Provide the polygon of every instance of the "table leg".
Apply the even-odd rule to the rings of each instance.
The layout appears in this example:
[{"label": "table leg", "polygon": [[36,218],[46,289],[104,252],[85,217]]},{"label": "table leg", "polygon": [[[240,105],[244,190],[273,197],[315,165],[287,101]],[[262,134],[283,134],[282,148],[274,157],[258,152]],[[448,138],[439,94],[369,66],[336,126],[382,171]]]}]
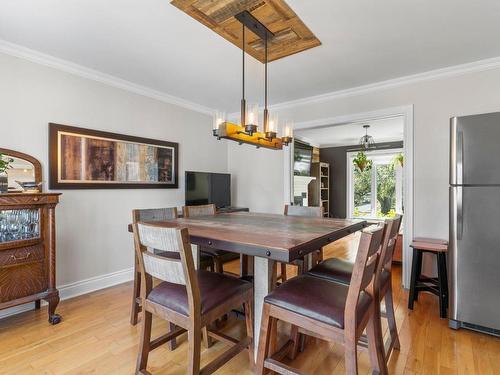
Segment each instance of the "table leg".
[{"label": "table leg", "polygon": [[312,252],[308,254],[304,257],[304,272],[306,272],[310,270],[313,266],[313,252]]},{"label": "table leg", "polygon": [[253,271],[254,264],[253,261],[253,256],[252,256],[241,254],[240,257],[240,276],[250,276],[254,274]]},{"label": "table leg", "polygon": [[254,349],[255,361],[257,355],[260,332],[260,328],[262,315],[263,303],[265,296],[271,292],[274,286],[272,283],[272,277],[275,261],[267,258],[258,257],[254,257]]}]

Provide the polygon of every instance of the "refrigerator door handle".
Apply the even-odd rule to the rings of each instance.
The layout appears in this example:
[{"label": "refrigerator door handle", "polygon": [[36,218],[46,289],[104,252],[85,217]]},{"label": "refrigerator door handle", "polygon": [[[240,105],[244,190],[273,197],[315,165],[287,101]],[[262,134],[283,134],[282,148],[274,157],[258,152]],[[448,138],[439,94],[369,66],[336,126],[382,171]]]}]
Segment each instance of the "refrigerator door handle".
[{"label": "refrigerator door handle", "polygon": [[457,240],[462,240],[463,232],[463,189],[461,186],[457,186],[459,187],[456,187],[456,198],[457,220],[457,230],[456,237],[457,235]]},{"label": "refrigerator door handle", "polygon": [[462,185],[463,183],[463,169],[464,151],[464,147],[463,132],[462,131],[458,131],[456,141],[457,141],[456,158],[456,181],[457,185]]}]

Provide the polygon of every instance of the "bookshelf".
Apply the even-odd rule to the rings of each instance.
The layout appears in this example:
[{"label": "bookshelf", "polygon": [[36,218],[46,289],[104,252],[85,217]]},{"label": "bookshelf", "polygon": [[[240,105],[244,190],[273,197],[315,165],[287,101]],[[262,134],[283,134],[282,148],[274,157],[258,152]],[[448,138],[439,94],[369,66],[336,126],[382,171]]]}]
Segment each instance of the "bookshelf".
[{"label": "bookshelf", "polygon": [[324,216],[329,218],[330,206],[329,196],[330,184],[330,167],[329,163],[320,162],[316,162],[311,164],[311,177],[315,177],[315,180],[311,181],[309,185],[309,206],[323,206],[324,210]]}]

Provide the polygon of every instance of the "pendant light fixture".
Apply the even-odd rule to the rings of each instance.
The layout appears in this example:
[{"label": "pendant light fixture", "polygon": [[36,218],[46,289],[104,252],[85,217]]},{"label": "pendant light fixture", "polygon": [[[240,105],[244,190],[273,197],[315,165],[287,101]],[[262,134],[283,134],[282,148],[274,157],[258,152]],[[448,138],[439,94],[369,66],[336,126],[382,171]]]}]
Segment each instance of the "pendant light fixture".
[{"label": "pendant light fixture", "polygon": [[363,125],[363,127],[365,130],[365,135],[360,138],[359,142],[360,146],[361,146],[365,149],[375,148],[375,142],[373,137],[369,135],[368,134],[368,130],[370,127],[370,125],[366,124],[367,125]]},{"label": "pendant light fixture", "polygon": [[[242,94],[240,114],[240,125],[233,124],[226,121],[225,116],[221,111],[214,114],[214,120],[213,135],[220,139],[230,139],[242,143],[254,144],[258,147],[264,147],[274,149],[281,149],[283,145],[288,145],[293,139],[293,123],[287,121],[283,127],[283,137],[278,137],[278,119],[277,114],[269,115],[268,102],[268,42],[275,35],[261,23],[248,11],[243,11],[234,17],[242,23]],[[265,85],[264,100],[263,129],[259,132],[258,124],[259,120],[258,109],[259,105],[248,105],[246,101],[245,92],[245,65],[246,27],[263,40],[265,57],[264,66]]]}]

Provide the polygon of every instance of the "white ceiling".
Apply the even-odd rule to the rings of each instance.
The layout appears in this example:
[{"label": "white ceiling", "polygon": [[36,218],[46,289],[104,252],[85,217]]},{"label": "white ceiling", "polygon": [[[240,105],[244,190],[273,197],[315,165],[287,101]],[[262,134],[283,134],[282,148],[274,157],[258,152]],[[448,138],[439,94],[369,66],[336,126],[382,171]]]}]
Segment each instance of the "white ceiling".
[{"label": "white ceiling", "polygon": [[368,130],[368,135],[372,135],[376,143],[380,143],[398,141],[402,141],[404,134],[404,117],[394,117],[392,118],[379,119],[361,123],[356,123],[326,126],[319,128],[295,131],[295,136],[300,139],[318,147],[336,147],[357,145],[360,139],[365,133],[363,125],[367,124],[371,126]]},{"label": "white ceiling", "polygon": [[[0,5],[0,38],[75,63],[178,97],[209,107],[233,111],[239,109],[241,63],[239,50],[221,37],[169,4],[169,0],[1,0]],[[500,56],[500,0],[414,0],[410,1],[392,0],[377,1],[369,0],[344,1],[336,0],[287,0],[291,6],[323,43],[320,47],[270,63],[270,103],[277,103],[343,89],[449,66]],[[263,65],[248,57],[248,100],[262,100]]]}]

